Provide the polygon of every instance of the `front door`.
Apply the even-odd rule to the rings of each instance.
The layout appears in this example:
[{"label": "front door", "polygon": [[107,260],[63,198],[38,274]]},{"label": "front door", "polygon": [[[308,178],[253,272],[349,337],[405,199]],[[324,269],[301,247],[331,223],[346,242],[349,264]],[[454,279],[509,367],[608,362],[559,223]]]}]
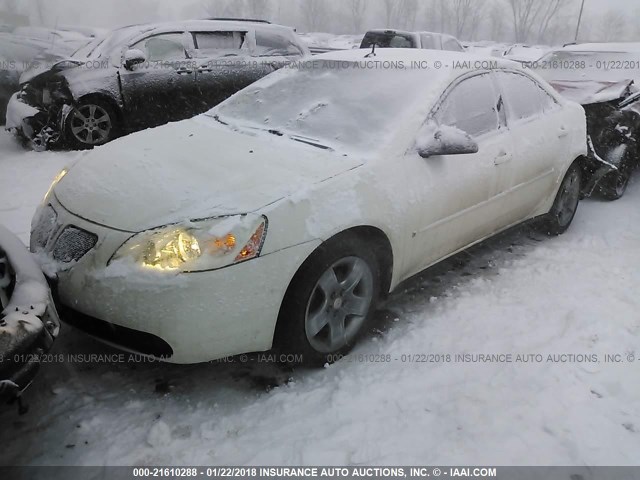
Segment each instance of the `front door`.
[{"label": "front door", "polygon": [[474,154],[437,156],[425,159],[420,157],[417,152],[410,150],[405,157],[407,172],[407,185],[414,199],[411,223],[414,227],[410,233],[412,246],[405,270],[407,274],[416,273],[443,258],[479,240],[504,227],[499,210],[501,193],[499,167],[510,161],[513,155],[513,147],[510,134],[503,126],[501,119],[501,99],[490,73],[481,73],[466,78],[453,85],[446,93],[433,118],[437,124],[455,127],[469,134],[479,144],[479,152]]},{"label": "front door", "polygon": [[147,62],[135,66],[130,70],[122,67],[120,71],[124,104],[128,119],[132,128],[136,129],[157,126],[171,121],[180,120],[195,115],[194,104],[198,96],[194,63],[187,55],[186,35],[182,32],[173,32],[149,36],[129,48],[144,51],[147,58]]}]

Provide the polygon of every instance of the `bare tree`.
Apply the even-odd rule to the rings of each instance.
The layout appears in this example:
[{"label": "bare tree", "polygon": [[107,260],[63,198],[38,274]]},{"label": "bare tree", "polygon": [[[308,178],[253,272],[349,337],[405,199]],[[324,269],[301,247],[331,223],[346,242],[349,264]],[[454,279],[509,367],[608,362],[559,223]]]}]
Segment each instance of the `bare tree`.
[{"label": "bare tree", "polygon": [[558,15],[561,10],[574,3],[574,0],[508,0],[512,11],[513,27],[516,42],[525,42],[533,39],[535,31],[535,40],[539,41],[543,40],[551,23]]},{"label": "bare tree", "polygon": [[503,40],[504,38],[506,27],[506,23],[504,11],[503,6],[497,3],[493,3],[490,8],[488,14],[489,34],[491,39],[495,41]]},{"label": "bare tree", "polygon": [[252,18],[261,19],[267,19],[271,13],[272,7],[270,0],[244,0],[245,6],[245,11],[248,17]]},{"label": "bare tree", "polygon": [[244,2],[236,0],[203,0],[203,7],[207,16],[212,17],[240,17],[244,16]]},{"label": "bare tree", "polygon": [[354,33],[358,33],[362,32],[366,11],[366,0],[349,0],[347,3],[352,24],[354,29]]},{"label": "bare tree", "polygon": [[399,0],[383,0],[385,19],[386,22],[385,27],[393,27],[397,26],[397,15],[399,3]]},{"label": "bare tree", "polygon": [[327,12],[326,8],[327,4],[325,0],[300,0],[300,7],[304,21],[309,31],[319,31],[326,23]]},{"label": "bare tree", "polygon": [[396,5],[396,21],[399,26],[406,29],[413,30],[415,27],[416,18],[418,13],[418,4],[417,0],[397,0]]},{"label": "bare tree", "polygon": [[627,20],[624,14],[617,11],[609,10],[602,16],[598,28],[598,40],[604,42],[611,42],[611,41],[624,39],[627,28]]}]

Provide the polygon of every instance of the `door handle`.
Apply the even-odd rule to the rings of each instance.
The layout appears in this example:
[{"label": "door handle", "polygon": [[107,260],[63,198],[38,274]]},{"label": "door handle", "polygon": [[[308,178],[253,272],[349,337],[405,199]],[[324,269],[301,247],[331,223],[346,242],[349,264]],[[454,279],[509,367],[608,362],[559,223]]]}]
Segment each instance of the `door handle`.
[{"label": "door handle", "polygon": [[213,69],[209,67],[201,67],[197,69],[198,73],[208,73],[213,72]]},{"label": "door handle", "polygon": [[512,160],[512,157],[507,151],[503,150],[498,153],[494,160],[494,165],[498,166],[508,162]]},{"label": "door handle", "polygon": [[193,70],[186,68],[183,67],[176,70],[177,75],[192,74],[195,72]]}]

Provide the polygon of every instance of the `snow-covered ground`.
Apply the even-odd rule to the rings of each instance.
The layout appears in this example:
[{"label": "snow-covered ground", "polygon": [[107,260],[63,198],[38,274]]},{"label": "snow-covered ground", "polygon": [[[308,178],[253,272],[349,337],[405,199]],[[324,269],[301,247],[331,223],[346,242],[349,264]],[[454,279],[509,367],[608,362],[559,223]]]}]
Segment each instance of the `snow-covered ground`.
[{"label": "snow-covered ground", "polygon": [[[0,464],[63,465],[214,464],[347,464],[636,465],[640,448],[640,296],[640,182],[634,182],[625,198],[615,204],[592,199],[582,203],[572,229],[563,237],[548,240],[524,226],[483,244],[408,282],[378,313],[376,330],[367,336],[351,357],[322,370],[286,370],[254,360],[191,366],[120,362],[118,352],[66,327],[54,347],[52,363],[45,365],[27,395],[31,412],[20,418],[13,407],[0,412]],[[0,221],[27,241],[30,216],[47,189],[49,181],[76,153],[26,153],[4,133],[0,134]],[[462,363],[457,354],[512,355],[501,362]],[[428,354],[451,355],[434,363],[422,363]],[[517,356],[542,355],[542,361],[517,362]],[[604,363],[606,354],[619,355],[622,363]]]}]

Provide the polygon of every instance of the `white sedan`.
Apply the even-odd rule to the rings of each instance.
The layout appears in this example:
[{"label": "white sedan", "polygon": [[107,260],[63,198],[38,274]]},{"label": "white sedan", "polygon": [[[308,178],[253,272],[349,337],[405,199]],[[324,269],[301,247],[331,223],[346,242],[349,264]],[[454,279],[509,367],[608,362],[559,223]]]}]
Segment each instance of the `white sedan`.
[{"label": "white sedan", "polygon": [[587,154],[585,114],[581,106],[563,99],[541,80],[510,61],[423,50],[381,50],[373,54],[361,50],[328,54],[284,69],[252,85],[204,115],[137,134],[92,151],[58,177],[33,220],[31,246],[55,278],[62,319],[122,349],[178,363],[195,363],[276,347],[311,364],[325,363],[346,352],[366,329],[378,299],[412,275],[484,239],[517,224],[540,216],[546,233],[561,234],[571,223],[579,202],[582,162]]}]

